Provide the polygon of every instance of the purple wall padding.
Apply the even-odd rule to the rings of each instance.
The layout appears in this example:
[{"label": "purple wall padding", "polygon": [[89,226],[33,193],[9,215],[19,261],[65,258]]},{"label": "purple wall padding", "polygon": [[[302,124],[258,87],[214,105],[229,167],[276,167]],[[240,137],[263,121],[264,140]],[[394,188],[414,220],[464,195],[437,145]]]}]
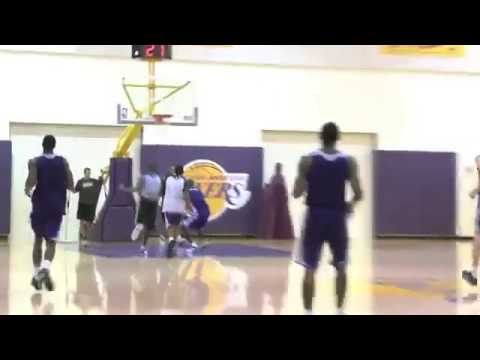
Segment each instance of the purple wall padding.
[{"label": "purple wall padding", "polygon": [[258,235],[263,178],[263,148],[234,147],[191,146],[142,145],[141,164],[142,174],[149,163],[154,163],[161,174],[165,174],[170,167],[179,164],[184,165],[196,160],[210,160],[220,165],[229,173],[245,173],[250,174],[248,188],[251,193],[251,198],[246,206],[238,210],[227,210],[220,218],[209,223],[205,229],[205,233],[213,235]]},{"label": "purple wall padding", "polygon": [[0,195],[1,193],[0,202],[0,235],[4,236],[9,235],[10,231],[11,205],[12,170],[12,145],[11,141],[0,141]]},{"label": "purple wall padding", "polygon": [[128,187],[132,187],[132,159],[126,158],[124,159],[111,159],[110,166],[110,176],[109,187],[110,191],[101,211],[98,216],[89,238],[94,241],[101,242],[121,242],[130,241],[130,236],[135,224],[135,203],[133,195],[128,192],[119,191],[119,185],[122,184]]},{"label": "purple wall padding", "polygon": [[397,151],[374,151],[374,206],[375,232],[376,236],[438,236],[447,237],[456,235],[456,155],[452,153],[414,152]]}]

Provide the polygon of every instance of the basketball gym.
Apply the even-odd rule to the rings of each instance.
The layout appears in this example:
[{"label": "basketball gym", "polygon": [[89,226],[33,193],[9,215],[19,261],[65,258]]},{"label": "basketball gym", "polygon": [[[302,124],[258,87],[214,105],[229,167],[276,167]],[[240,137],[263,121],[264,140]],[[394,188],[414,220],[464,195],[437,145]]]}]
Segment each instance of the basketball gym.
[{"label": "basketball gym", "polygon": [[[0,204],[0,315],[303,315],[302,284],[304,269],[294,261],[302,235],[305,201],[291,197],[300,158],[320,147],[319,132],[324,123],[335,122],[342,132],[338,148],[356,159],[364,196],[348,220],[349,246],[346,315],[476,315],[480,310],[477,288],[462,280],[462,270],[471,269],[472,240],[475,232],[476,201],[468,193],[478,185],[475,157],[480,153],[477,136],[480,46],[364,45],[0,45],[0,93],[4,101],[0,107],[0,184],[3,198]],[[106,175],[98,196],[94,223],[85,238],[79,236],[78,194],[69,192],[52,268],[55,291],[36,290],[31,287],[33,233],[30,224],[31,201],[24,192],[29,160],[41,154],[43,137],[51,133],[57,140],[55,152],[68,160],[75,183],[83,177],[85,167],[91,169],[93,179]],[[162,177],[172,166],[183,165],[185,177],[196,181],[210,208],[210,218],[196,249],[179,247],[171,260],[165,256],[165,225],[159,215],[146,257],[131,238],[138,209],[138,195],[118,191],[120,183],[132,187],[150,164],[154,164]],[[335,269],[330,265],[332,255],[325,245],[316,278],[315,315],[335,315]]]}]

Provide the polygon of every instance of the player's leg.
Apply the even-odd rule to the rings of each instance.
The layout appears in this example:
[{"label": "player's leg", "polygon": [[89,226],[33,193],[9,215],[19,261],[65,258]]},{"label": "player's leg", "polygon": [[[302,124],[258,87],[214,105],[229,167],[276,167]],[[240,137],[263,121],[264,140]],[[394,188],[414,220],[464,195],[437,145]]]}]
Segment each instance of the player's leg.
[{"label": "player's leg", "polygon": [[318,221],[322,219],[316,216],[315,210],[309,209],[307,212],[300,245],[300,258],[296,261],[305,268],[305,272],[302,285],[302,293],[304,309],[306,314],[311,315],[313,312],[313,301],[315,297],[315,276],[318,265],[320,259],[323,242],[322,224]]},{"label": "player's leg", "polygon": [[134,243],[135,242],[140,238],[144,231],[144,226],[142,223],[138,223],[137,221],[137,223],[131,234],[131,239]]},{"label": "player's leg", "polygon": [[181,233],[181,230],[179,222],[182,220],[178,221],[178,224],[174,225],[172,228],[172,234],[175,241],[177,241]]},{"label": "player's leg", "polygon": [[167,257],[169,258],[173,257],[176,244],[178,237],[180,233],[180,226],[183,215],[174,213],[166,213],[167,221],[169,225],[168,232],[169,237],[168,242],[167,253]]},{"label": "player's leg", "polygon": [[50,271],[53,260],[55,256],[56,250],[56,240],[52,239],[46,239],[46,247],[41,269],[39,273],[41,276],[43,282],[48,291],[54,291],[54,283],[50,275]]},{"label": "player's leg", "polygon": [[59,214],[61,215],[55,216],[51,216],[46,222],[45,228],[44,235],[46,246],[44,257],[39,273],[39,277],[40,281],[44,284],[48,291],[54,291],[54,283],[51,277],[51,266],[55,256],[56,250],[56,240],[58,236],[60,229],[63,215]]},{"label": "player's leg", "polygon": [[79,230],[80,239],[84,240],[84,225],[83,220],[78,220],[80,221]]},{"label": "player's leg", "polygon": [[149,238],[155,229],[156,216],[157,208],[157,203],[152,201],[151,201],[146,204],[146,211],[144,220],[144,224],[143,245],[143,250],[145,255],[148,255],[147,248]]},{"label": "player's leg", "polygon": [[165,213],[164,214],[163,209],[161,209],[161,220],[163,221],[163,225],[162,230],[163,234],[161,234],[161,239],[165,241],[168,240],[168,226]]},{"label": "player's leg", "polygon": [[472,269],[469,271],[463,271],[462,278],[466,281],[472,286],[477,286],[478,282],[479,261],[480,257],[480,214],[477,214],[475,221],[475,234],[473,242],[472,255]]},{"label": "player's leg", "polygon": [[153,230],[155,226],[155,215],[154,211],[156,211],[156,207],[152,206],[153,202],[146,202],[145,204],[144,225],[143,243],[143,247],[146,249],[148,242],[150,234]]},{"label": "player's leg", "polygon": [[175,223],[176,221],[176,214],[170,213],[166,212],[168,213],[165,213],[165,217],[167,226],[167,231],[168,241],[175,240],[176,231],[177,232]]},{"label": "player's leg", "polygon": [[347,275],[346,270],[348,246],[348,235],[345,216],[342,214],[338,214],[336,219],[333,219],[331,231],[329,234],[329,242],[333,258],[333,264],[336,270],[336,282],[335,286],[337,313],[342,315],[345,303],[347,284]]},{"label": "player's leg", "polygon": [[472,258],[472,263],[474,275],[478,276],[479,267],[480,253],[480,233],[477,233],[474,238],[474,241],[472,254],[473,260]]},{"label": "player's leg", "polygon": [[313,314],[313,300],[315,297],[315,271],[313,270],[306,269],[303,281],[303,301],[305,313],[311,315]]},{"label": "player's leg", "polygon": [[185,239],[185,240],[191,244],[192,242],[191,235],[187,225],[186,224],[182,224],[180,229],[181,234],[181,238]]},{"label": "player's leg", "polygon": [[35,237],[33,249],[33,254],[32,259],[33,257],[33,263],[36,274],[40,268],[42,260],[42,247],[43,239],[40,235],[35,235]]},{"label": "player's leg", "polygon": [[[145,217],[143,218],[143,222],[142,224],[138,224],[136,228],[139,233],[139,234],[134,241],[141,239],[141,243],[140,250],[143,254],[144,256],[148,256],[148,252],[147,248],[150,232],[151,231],[148,223],[148,219]],[[132,238],[133,240],[133,235]]]},{"label": "player's leg", "polygon": [[43,238],[39,235],[36,234],[35,237],[33,249],[33,254],[32,254],[34,270],[33,276],[31,281],[31,285],[37,290],[41,290],[41,283],[39,280],[38,275],[41,267],[42,259],[42,248]]},{"label": "player's leg", "polygon": [[41,213],[32,211],[30,218],[31,226],[33,231],[35,235],[34,243],[32,253],[32,258],[34,270],[34,273],[31,281],[31,285],[37,290],[41,290],[41,283],[38,274],[40,270],[42,260],[43,226],[44,228],[43,219]]},{"label": "player's leg", "polygon": [[93,227],[93,221],[89,221],[88,223],[87,221],[86,228],[86,234],[85,239],[87,239],[90,235],[92,231]]},{"label": "player's leg", "polygon": [[144,223],[145,223],[146,212],[145,205],[145,201],[146,200],[142,199],[140,201],[138,215],[137,213],[137,218],[136,225],[132,232],[131,236],[131,240],[134,242],[138,241],[140,238],[142,234],[143,236],[145,231],[146,231]]},{"label": "player's leg", "polygon": [[91,233],[93,227],[93,223],[95,219],[96,211],[96,205],[88,205],[88,217],[86,222],[85,223],[85,238],[88,238]]},{"label": "player's leg", "polygon": [[[199,243],[202,243],[203,239],[203,228],[207,225],[208,221],[209,215],[205,214],[199,214],[195,221],[191,224],[191,229],[195,229],[197,232],[198,239]],[[191,243],[193,247],[198,248],[199,246],[198,244],[192,241]]]},{"label": "player's leg", "polygon": [[84,205],[83,208],[84,208],[83,212],[83,219],[81,222],[81,235],[83,239],[87,239],[90,233],[91,224],[92,218],[91,220],[92,212],[91,205]]},{"label": "player's leg", "polygon": [[182,215],[178,214],[169,213],[167,214],[169,225],[168,231],[169,241],[177,241],[179,236],[181,233],[181,226],[180,226]]},{"label": "player's leg", "polygon": [[88,235],[88,225],[87,221],[83,220],[81,222],[81,234],[83,239],[86,239]]},{"label": "player's leg", "polygon": [[77,218],[80,222],[80,229],[79,227],[80,237],[81,239],[85,239],[86,237],[86,231],[85,226],[86,228],[85,221],[85,208],[84,204],[80,203],[78,204],[77,217]]},{"label": "player's leg", "polygon": [[194,209],[193,213],[184,220],[182,221],[181,226],[181,236],[184,238],[191,244],[193,243],[191,236],[190,230],[196,228],[196,222],[198,218],[198,214]]}]

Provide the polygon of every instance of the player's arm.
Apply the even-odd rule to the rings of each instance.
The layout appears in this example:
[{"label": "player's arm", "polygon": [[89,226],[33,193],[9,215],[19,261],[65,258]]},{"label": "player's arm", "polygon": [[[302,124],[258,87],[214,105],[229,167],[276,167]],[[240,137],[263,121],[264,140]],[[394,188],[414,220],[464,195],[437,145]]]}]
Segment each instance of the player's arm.
[{"label": "player's arm", "polygon": [[79,193],[81,189],[80,188],[81,180],[79,180],[76,184],[74,191],[74,193]]},{"label": "player's arm", "polygon": [[190,195],[190,189],[188,189],[185,187],[183,191],[183,196],[185,203],[186,206],[186,210],[190,215],[193,211],[193,207]]},{"label": "player's arm", "polygon": [[470,192],[470,197],[475,198],[480,192],[480,156],[478,156],[475,160],[476,163],[477,173],[478,182],[477,187]]},{"label": "player's arm", "polygon": [[160,191],[160,195],[159,199],[163,207],[163,199],[165,198],[166,190],[166,184],[168,177],[168,176],[161,178]]},{"label": "player's arm", "polygon": [[160,190],[160,196],[162,199],[165,195],[166,191],[166,185],[167,177],[161,179]]},{"label": "player's arm", "polygon": [[28,161],[28,175],[25,184],[25,193],[27,196],[31,196],[31,192],[36,185],[37,183],[37,168],[36,164],[35,159],[33,159]]},{"label": "player's arm", "polygon": [[101,176],[100,175],[102,183],[102,186],[104,182],[106,182],[109,177],[109,167],[106,167],[100,170]]},{"label": "player's arm", "polygon": [[311,163],[311,159],[308,155],[301,158],[298,168],[297,176],[295,181],[293,193],[293,198],[297,199],[301,197],[306,193],[308,184],[307,181],[307,176]]},{"label": "player's arm", "polygon": [[65,159],[65,163],[67,178],[67,189],[71,191],[71,192],[75,192],[73,174],[70,168],[68,161]]},{"label": "player's arm", "polygon": [[136,186],[135,186],[131,188],[126,187],[122,184],[119,185],[120,190],[127,192],[136,193],[140,193],[144,187],[144,178],[142,175],[138,180]]},{"label": "player's arm", "polygon": [[363,199],[363,193],[358,174],[358,165],[356,161],[353,157],[349,157],[349,181],[354,194],[353,198],[349,204],[350,204],[350,211],[352,211],[354,207],[357,203]]}]

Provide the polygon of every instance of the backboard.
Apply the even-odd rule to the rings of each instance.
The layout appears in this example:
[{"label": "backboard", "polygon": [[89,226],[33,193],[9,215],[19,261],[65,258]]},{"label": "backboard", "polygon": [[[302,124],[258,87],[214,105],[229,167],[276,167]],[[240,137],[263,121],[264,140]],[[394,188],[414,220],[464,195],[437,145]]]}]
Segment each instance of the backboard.
[{"label": "backboard", "polygon": [[147,84],[131,84],[123,80],[123,98],[121,103],[117,104],[117,123],[121,125],[130,125],[134,124],[149,125],[195,126],[197,126],[199,121],[199,110],[195,103],[195,88],[193,82],[170,81],[163,83],[155,84],[155,90]]}]

